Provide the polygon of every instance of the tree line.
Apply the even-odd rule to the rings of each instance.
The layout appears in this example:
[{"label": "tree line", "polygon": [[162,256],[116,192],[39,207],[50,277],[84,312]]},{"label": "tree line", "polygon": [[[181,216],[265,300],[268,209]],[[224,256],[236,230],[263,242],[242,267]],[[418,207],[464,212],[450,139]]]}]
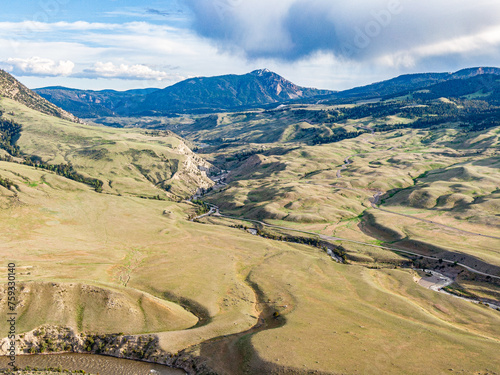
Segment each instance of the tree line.
[{"label": "tree line", "polygon": [[[327,252],[326,242],[317,238],[297,236],[288,234],[284,235],[280,234],[276,234],[265,231],[260,227],[256,228],[252,228],[257,231],[257,235],[268,239],[280,241],[289,242],[307,245],[322,249],[323,251]],[[333,247],[334,254],[341,258],[345,264],[346,260],[346,250],[342,246],[338,245]],[[249,228],[243,225],[237,224],[230,227],[241,229],[248,230]]]},{"label": "tree line", "polygon": [[21,125],[7,119],[2,118],[3,113],[0,109],[0,147],[6,151],[13,156],[19,156],[20,152],[19,147],[15,144],[19,138],[21,133],[22,127]]},{"label": "tree line", "polygon": [[[16,143],[20,136],[22,130],[22,126],[10,120],[1,117],[4,112],[0,110],[0,148],[5,150],[10,155],[0,158],[0,160],[13,162],[51,171],[59,175],[81,183],[86,184],[94,188],[96,192],[102,192],[103,183],[101,180],[81,175],[76,171],[71,163],[61,164],[50,164],[43,162],[41,158],[36,156],[24,156]],[[0,179],[0,185],[9,188],[15,185],[13,182],[7,179]],[[16,161],[13,157],[22,158],[22,161]]]},{"label": "tree line", "polygon": [[0,186],[2,186],[9,190],[10,190],[13,186],[17,188],[17,185],[12,181],[6,178],[3,178],[1,175],[0,177]]},{"label": "tree line", "polygon": [[84,176],[78,173],[74,168],[71,162],[58,164],[50,164],[43,162],[40,158],[35,156],[30,156],[32,157],[25,158],[22,164],[45,170],[51,171],[59,175],[64,177],[93,187],[96,192],[102,192],[103,183],[101,180],[89,177]]}]

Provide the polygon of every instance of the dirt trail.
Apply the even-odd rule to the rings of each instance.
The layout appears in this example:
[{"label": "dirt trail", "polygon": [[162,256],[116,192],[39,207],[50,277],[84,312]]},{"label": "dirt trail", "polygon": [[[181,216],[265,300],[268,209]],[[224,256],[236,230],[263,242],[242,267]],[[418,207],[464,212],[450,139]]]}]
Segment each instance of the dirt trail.
[{"label": "dirt trail", "polygon": [[377,192],[370,201],[372,208],[388,213],[408,218],[431,224],[462,233],[463,234],[488,238],[496,239],[500,240],[500,237],[488,235],[467,231],[457,228],[449,226],[429,220],[410,215],[400,213],[381,208],[378,204],[380,200],[381,196],[383,196],[384,192]]}]

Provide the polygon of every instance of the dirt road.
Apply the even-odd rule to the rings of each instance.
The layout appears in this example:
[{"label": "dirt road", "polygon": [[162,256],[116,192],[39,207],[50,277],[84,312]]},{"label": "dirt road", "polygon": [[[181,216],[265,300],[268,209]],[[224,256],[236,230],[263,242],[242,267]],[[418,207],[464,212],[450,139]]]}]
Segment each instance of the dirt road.
[{"label": "dirt road", "polygon": [[453,227],[448,226],[444,224],[410,215],[400,213],[381,208],[378,204],[381,197],[385,193],[381,192],[377,192],[370,201],[372,208],[388,213],[424,222],[438,226],[458,232],[467,235],[478,236],[488,238],[496,239],[500,240],[500,237],[488,235],[467,231]]}]

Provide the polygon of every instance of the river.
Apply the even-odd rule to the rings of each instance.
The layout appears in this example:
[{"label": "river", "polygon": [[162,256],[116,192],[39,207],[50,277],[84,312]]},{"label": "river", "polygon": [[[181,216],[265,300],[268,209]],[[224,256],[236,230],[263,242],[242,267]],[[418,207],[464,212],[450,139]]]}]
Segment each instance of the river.
[{"label": "river", "polygon": [[[66,369],[74,371],[83,370],[87,373],[91,374],[108,375],[146,375],[150,374],[169,375],[183,375],[187,374],[183,370],[171,368],[167,366],[162,365],[98,355],[88,354],[48,354],[46,355],[24,355],[16,357],[16,366],[20,368],[25,368],[26,366],[42,368],[49,368],[47,367]],[[0,357],[0,369],[7,369],[9,361],[7,357]]]}]

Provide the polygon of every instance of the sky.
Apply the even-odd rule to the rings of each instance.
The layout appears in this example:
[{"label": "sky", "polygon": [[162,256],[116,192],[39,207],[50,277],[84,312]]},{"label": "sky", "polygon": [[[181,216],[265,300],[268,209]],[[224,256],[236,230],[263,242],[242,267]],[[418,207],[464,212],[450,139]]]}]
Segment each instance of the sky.
[{"label": "sky", "polygon": [[162,88],[191,77],[230,74],[244,74],[257,69],[267,68],[302,86],[340,90],[388,79],[401,74],[428,72],[450,72],[469,67],[500,65],[500,2],[495,0],[195,0],[24,0],[3,4],[0,16],[0,68],[9,72],[29,87],[63,86],[84,89],[112,89],[121,90],[154,87]]}]

